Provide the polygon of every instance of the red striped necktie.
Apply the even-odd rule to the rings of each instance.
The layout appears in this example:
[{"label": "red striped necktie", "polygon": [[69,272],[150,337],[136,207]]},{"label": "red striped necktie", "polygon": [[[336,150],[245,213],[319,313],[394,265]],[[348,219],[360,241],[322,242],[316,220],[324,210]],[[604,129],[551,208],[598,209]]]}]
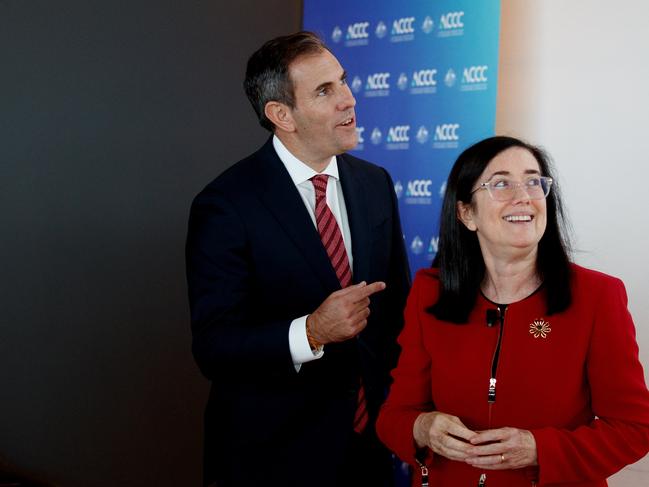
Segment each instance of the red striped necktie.
[{"label": "red striped necktie", "polygon": [[[326,192],[329,176],[320,174],[311,178],[315,191],[315,213],[316,223],[322,242],[341,285],[343,289],[352,283],[352,274],[340,227],[326,201]],[[360,434],[366,427],[368,420],[364,387],[360,385],[357,408],[354,420],[354,430]]]}]

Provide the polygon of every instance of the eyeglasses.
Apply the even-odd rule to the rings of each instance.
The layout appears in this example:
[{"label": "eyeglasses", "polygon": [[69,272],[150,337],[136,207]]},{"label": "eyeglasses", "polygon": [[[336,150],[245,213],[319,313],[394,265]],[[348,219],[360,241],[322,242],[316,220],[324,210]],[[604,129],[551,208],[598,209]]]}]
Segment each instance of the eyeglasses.
[{"label": "eyeglasses", "polygon": [[539,176],[537,177],[531,177],[521,182],[515,181],[505,178],[498,177],[487,182],[482,183],[470,193],[472,194],[481,189],[486,189],[493,200],[498,201],[508,201],[513,200],[519,187],[524,189],[530,199],[537,200],[545,198],[549,194],[553,181],[551,177]]}]

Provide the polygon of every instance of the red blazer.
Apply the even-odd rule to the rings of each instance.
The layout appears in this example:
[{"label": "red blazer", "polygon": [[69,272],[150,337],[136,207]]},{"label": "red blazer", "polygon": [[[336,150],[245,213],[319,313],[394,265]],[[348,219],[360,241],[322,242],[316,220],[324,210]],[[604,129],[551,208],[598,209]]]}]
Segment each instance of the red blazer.
[{"label": "red blazer", "polygon": [[[493,357],[500,326],[486,327],[485,310],[496,307],[480,294],[467,324],[458,325],[440,321],[425,311],[438,297],[437,269],[418,272],[409,296],[405,314],[406,323],[399,340],[402,350],[397,367],[392,372],[394,382],[378,419],[377,431],[381,440],[402,459],[414,465],[415,448],[412,433],[414,420],[423,411],[437,410],[458,416],[469,429],[480,430],[510,426],[530,430],[536,439],[539,468],[497,471],[486,471],[488,487],[512,487],[537,485],[605,486],[607,477],[626,465],[639,459],[649,451],[649,397],[639,359],[634,326],[627,308],[627,297],[622,281],[604,274],[573,265],[573,303],[567,311],[547,317],[544,289],[519,302],[509,305],[505,315],[497,377],[497,400],[491,407],[491,423],[487,395]],[[451,461],[439,455],[429,454],[428,461],[431,487],[475,487],[483,471],[462,462]],[[420,485],[418,468],[412,485]]]}]

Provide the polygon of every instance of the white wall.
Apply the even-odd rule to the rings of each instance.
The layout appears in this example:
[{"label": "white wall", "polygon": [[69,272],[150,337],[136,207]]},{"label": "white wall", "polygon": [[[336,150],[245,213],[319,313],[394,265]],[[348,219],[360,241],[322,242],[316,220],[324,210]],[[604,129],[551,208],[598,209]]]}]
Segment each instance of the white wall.
[{"label": "white wall", "polygon": [[[516,135],[545,147],[553,157],[574,233],[576,262],[621,277],[627,286],[629,307],[634,317],[646,377],[649,370],[649,251],[646,246],[649,241],[649,68],[649,3],[638,0],[502,0],[501,51],[496,131],[500,134]],[[649,456],[616,475],[608,482],[615,487],[633,487],[649,485]]]}]

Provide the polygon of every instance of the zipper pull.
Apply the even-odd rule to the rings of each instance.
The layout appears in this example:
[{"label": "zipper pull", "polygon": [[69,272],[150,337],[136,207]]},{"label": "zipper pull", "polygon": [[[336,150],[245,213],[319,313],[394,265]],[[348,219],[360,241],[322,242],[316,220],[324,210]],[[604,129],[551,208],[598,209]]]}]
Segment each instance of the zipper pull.
[{"label": "zipper pull", "polygon": [[496,384],[497,380],[496,379],[492,377],[489,381],[488,400],[489,403],[494,403],[496,399]]},{"label": "zipper pull", "polygon": [[484,487],[486,484],[486,474],[484,473],[482,473],[479,480],[478,487]]},{"label": "zipper pull", "polygon": [[427,468],[425,464],[421,462],[418,458],[415,458],[415,461],[420,468],[421,470],[422,481],[421,486],[424,487],[429,487],[429,473]]},{"label": "zipper pull", "polygon": [[421,486],[424,487],[429,487],[429,481],[428,483],[429,477],[428,470],[426,466],[424,464],[420,464],[420,465],[422,480]]}]

